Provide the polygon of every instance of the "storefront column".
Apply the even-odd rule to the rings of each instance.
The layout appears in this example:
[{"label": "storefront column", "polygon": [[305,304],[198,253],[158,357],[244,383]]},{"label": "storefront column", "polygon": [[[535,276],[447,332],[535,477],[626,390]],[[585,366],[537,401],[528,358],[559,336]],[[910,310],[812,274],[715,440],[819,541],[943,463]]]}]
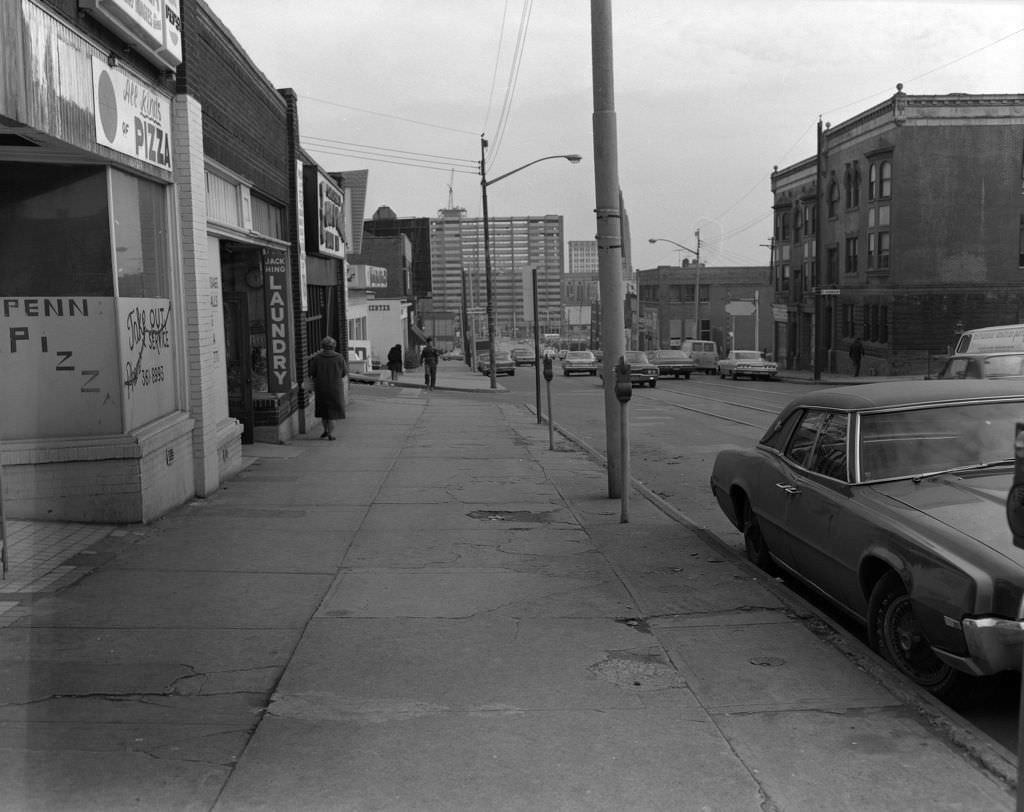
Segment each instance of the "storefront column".
[{"label": "storefront column", "polygon": [[219,265],[208,257],[206,186],[201,104],[192,97],[179,94],[173,101],[174,180],[176,185],[185,314],[188,400],[189,413],[195,422],[192,438],[196,496],[204,497],[217,490],[221,481],[241,467],[241,423],[228,417],[223,326]]}]

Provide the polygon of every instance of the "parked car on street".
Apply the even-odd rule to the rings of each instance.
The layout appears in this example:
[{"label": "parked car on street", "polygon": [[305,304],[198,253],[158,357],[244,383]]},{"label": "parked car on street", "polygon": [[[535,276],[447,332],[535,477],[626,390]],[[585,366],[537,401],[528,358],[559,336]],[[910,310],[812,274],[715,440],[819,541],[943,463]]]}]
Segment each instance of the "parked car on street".
[{"label": "parked car on street", "polygon": [[681,350],[665,349],[648,352],[648,360],[658,367],[660,375],[664,377],[672,376],[677,379],[682,376],[688,379],[696,369],[696,364],[691,355]]},{"label": "parked car on street", "polygon": [[511,351],[511,355],[516,366],[528,365],[535,366],[537,361],[535,351],[531,348],[516,348]]},{"label": "parked car on street", "polygon": [[[660,369],[649,361],[646,353],[639,351],[626,351],[623,355],[625,361],[630,367],[630,376],[631,384],[635,386],[642,386],[646,383],[652,388],[656,387]],[[600,375],[603,381],[604,376],[602,368]]]},{"label": "parked car on street", "polygon": [[456,347],[441,356],[443,360],[455,360],[460,361],[464,360],[464,353],[460,348]]},{"label": "parked car on street", "polygon": [[942,369],[935,377],[942,380],[997,378],[1024,378],[1024,352],[1003,352],[998,353],[954,355],[947,360]]},{"label": "parked car on street", "polygon": [[1007,381],[906,381],[812,390],[786,405],[754,448],[722,450],[715,459],[710,487],[722,511],[743,534],[748,559],[769,572],[781,570],[804,583],[866,626],[869,644],[912,680],[941,698],[953,697],[969,684],[965,677],[1020,669],[1024,634],[1024,551],[1015,547],[1007,524],[1006,497],[1013,479],[1015,423],[1024,415],[1024,394],[1019,383]]},{"label": "parked car on street", "polygon": [[723,379],[730,377],[735,380],[742,375],[753,379],[759,378],[766,379],[774,378],[777,374],[778,368],[776,362],[766,361],[758,350],[734,350],[729,352],[726,358],[718,361],[718,375]]},{"label": "parked car on street", "polygon": [[[494,354],[495,362],[495,375],[506,374],[511,376],[515,375],[516,366],[509,351],[505,350],[495,350]],[[483,375],[490,376],[490,361],[489,352],[484,351],[479,357],[477,368]]]},{"label": "parked car on street", "polygon": [[598,362],[593,352],[586,350],[578,351],[567,351],[561,361],[562,371],[564,376],[569,376],[570,374],[583,373],[596,376],[598,368]]}]

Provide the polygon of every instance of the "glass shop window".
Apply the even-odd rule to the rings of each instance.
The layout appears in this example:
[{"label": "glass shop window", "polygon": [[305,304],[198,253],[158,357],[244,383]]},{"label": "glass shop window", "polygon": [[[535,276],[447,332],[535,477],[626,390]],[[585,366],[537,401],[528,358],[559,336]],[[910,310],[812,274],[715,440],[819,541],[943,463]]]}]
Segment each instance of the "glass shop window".
[{"label": "glass shop window", "polygon": [[106,167],[46,164],[9,164],[3,164],[3,180],[0,184],[0,286],[5,296],[114,296],[107,195],[107,172]]},{"label": "glass shop window", "polygon": [[113,229],[115,240],[114,254],[118,281],[118,295],[122,297],[151,298],[169,298],[169,266],[170,266],[165,186],[118,171],[111,170],[111,186],[113,206]]}]

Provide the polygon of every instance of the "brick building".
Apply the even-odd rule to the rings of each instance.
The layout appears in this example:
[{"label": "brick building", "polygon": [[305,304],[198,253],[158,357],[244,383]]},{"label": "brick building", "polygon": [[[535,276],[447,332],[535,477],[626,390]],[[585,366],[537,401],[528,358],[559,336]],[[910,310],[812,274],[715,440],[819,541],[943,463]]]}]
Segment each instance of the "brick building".
[{"label": "brick building", "polygon": [[[817,155],[773,172],[771,185],[774,201],[773,265],[775,289],[774,342],[780,361],[791,368],[813,368],[816,345],[820,345],[822,369],[843,371],[848,363],[847,347],[858,334],[865,345],[864,369],[878,374],[925,373],[930,355],[944,353],[958,329],[1024,321],[1024,96],[1003,94],[916,96],[898,91],[893,97],[837,125],[822,128],[820,184]],[[815,288],[827,291],[819,299],[821,333],[817,336]]]},{"label": "brick building", "polygon": [[[685,260],[682,266],[661,266],[637,271],[639,331],[638,348],[642,350],[678,348],[686,337],[716,341],[722,354],[732,348],[747,349],[770,349],[772,330],[771,316],[772,288],[767,267],[710,267]],[[740,315],[733,315],[728,310],[738,310]]]},{"label": "brick building", "polygon": [[155,0],[136,4],[78,3],[73,0],[24,0],[0,5],[0,46],[5,78],[0,84],[0,330],[12,340],[0,342],[0,371],[5,393],[0,452],[5,512],[13,517],[112,522],[149,521],[192,497],[208,495],[241,466],[241,443],[255,439],[279,441],[303,431],[310,405],[302,387],[311,326],[339,334],[344,323],[342,257],[351,232],[341,187],[317,167],[299,147],[297,98],[290,90],[275,90],[202,0]]}]

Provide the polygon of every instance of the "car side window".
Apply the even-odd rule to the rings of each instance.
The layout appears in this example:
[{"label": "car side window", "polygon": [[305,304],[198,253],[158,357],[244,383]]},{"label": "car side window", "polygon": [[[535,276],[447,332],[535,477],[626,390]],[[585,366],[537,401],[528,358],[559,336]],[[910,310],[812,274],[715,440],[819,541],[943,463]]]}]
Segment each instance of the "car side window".
[{"label": "car side window", "polygon": [[825,418],[820,430],[809,469],[828,477],[842,481],[849,481],[847,444],[848,434],[848,414],[832,413]]},{"label": "car side window", "polygon": [[762,438],[761,443],[780,452],[784,450],[787,440],[792,432],[793,428],[801,418],[802,411],[796,411],[788,416],[785,420],[777,419]]},{"label": "car side window", "polygon": [[793,433],[784,455],[799,467],[809,468],[816,440],[825,418],[825,413],[818,411],[809,410],[804,412],[803,416]]}]

